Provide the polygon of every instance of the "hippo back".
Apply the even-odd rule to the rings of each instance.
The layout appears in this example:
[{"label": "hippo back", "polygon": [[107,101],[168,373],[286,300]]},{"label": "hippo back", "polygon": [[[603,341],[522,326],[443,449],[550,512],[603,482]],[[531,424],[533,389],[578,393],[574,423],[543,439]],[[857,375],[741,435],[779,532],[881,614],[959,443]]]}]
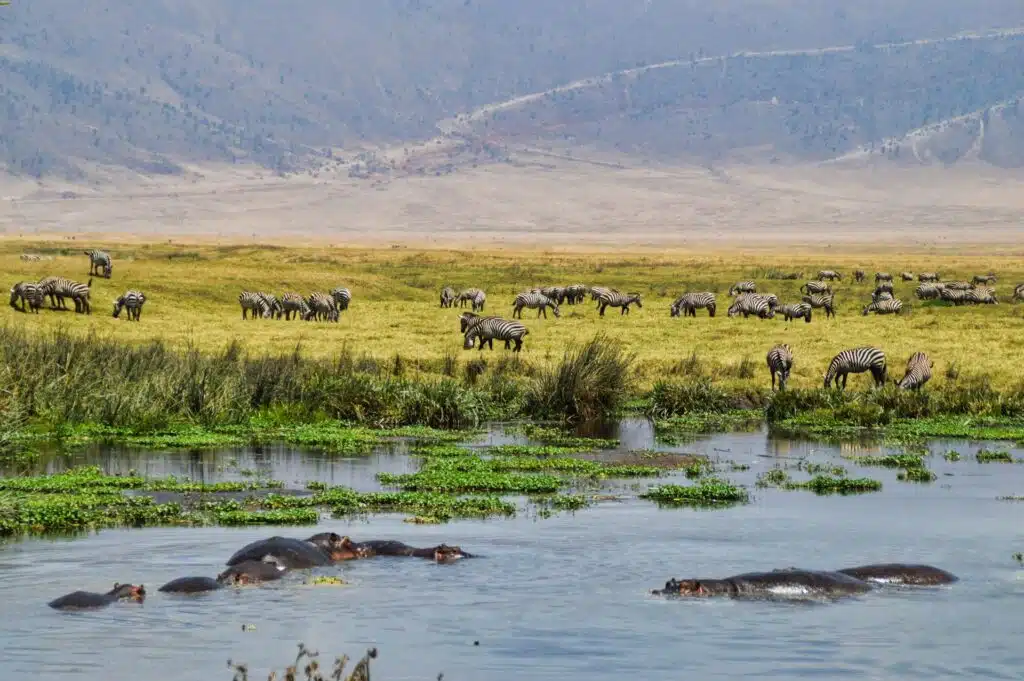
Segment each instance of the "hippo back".
[{"label": "hippo back", "polygon": [[160,592],[171,593],[181,593],[190,594],[206,592],[222,588],[222,585],[212,578],[203,576],[192,576],[175,579],[165,584],[158,589]]},{"label": "hippo back", "polygon": [[958,577],[942,569],[928,565],[892,563],[888,564],[873,564],[844,569],[837,571],[864,581],[904,585],[931,585],[948,584],[958,581]]},{"label": "hippo back", "polygon": [[744,573],[727,578],[736,588],[737,595],[753,595],[766,594],[787,595],[791,590],[797,592],[791,595],[829,596],[864,593],[872,589],[870,584],[853,576],[837,572],[819,571],[791,568],[767,572]]},{"label": "hippo back", "polygon": [[60,609],[96,608],[105,606],[113,602],[114,597],[107,594],[92,592],[80,591],[76,591],[53,600],[48,604],[51,608]]},{"label": "hippo back", "polygon": [[229,566],[235,566],[247,561],[260,561],[267,555],[273,556],[290,569],[303,569],[316,566],[327,565],[331,563],[330,556],[320,548],[304,540],[275,536],[270,538],[253,542],[240,549],[225,563]]}]

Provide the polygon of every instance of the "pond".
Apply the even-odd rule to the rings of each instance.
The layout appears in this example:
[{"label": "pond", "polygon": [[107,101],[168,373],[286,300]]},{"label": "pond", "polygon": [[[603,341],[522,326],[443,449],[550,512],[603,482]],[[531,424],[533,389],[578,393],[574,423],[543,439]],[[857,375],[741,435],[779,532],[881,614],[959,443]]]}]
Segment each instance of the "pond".
[{"label": "pond", "polygon": [[[873,448],[781,440],[761,431],[698,437],[667,450],[703,453],[751,467],[725,474],[753,490],[752,504],[721,510],[662,510],[625,489],[624,498],[544,520],[526,512],[513,519],[412,526],[395,514],[350,521],[325,519],[318,528],[168,528],[109,530],[76,539],[18,541],[0,545],[0,679],[66,678],[102,681],[231,679],[227,659],[249,663],[252,679],[264,679],[270,667],[282,671],[301,640],[329,660],[343,652],[357,658],[370,646],[380,648],[373,675],[380,679],[490,679],[621,680],[851,678],[873,679],[1018,678],[1024,659],[1019,643],[1024,631],[1024,572],[1010,556],[1024,548],[1020,505],[996,497],[1024,494],[1024,464],[977,464],[970,455],[955,463],[933,455],[927,464],[940,477],[932,484],[899,483],[892,469],[854,469],[884,482],[881,493],[842,497],[752,487],[757,475],[782,462],[804,459],[850,465],[839,455]],[[344,578],[346,586],[309,585],[309,573],[297,572],[271,585],[184,598],[157,593],[158,585],[182,575],[216,575],[233,551],[252,540],[275,534],[303,537],[328,528],[358,540],[395,538],[415,545],[456,544],[481,557],[443,566],[417,559],[377,558],[320,570]],[[962,578],[950,588],[878,592],[836,604],[811,606],[739,601],[666,601],[647,594],[671,577],[713,577],[788,566],[828,569],[885,561],[925,562],[948,569]],[[398,444],[365,457],[341,459],[284,447],[209,453],[88,450],[69,463],[94,463],[111,472],[137,471],[147,476],[180,475],[208,481],[234,479],[243,471],[257,471],[296,487],[309,480],[377,490],[376,471],[413,472],[417,466]],[[50,599],[76,589],[105,590],[115,581],[145,583],[150,594],[144,605],[117,604],[95,613],[59,613],[45,606]],[[654,433],[642,422],[629,422],[615,432],[630,447],[652,447]],[[931,451],[974,453],[982,443],[933,442]],[[522,441],[495,428],[480,444]],[[51,471],[70,462],[44,462]]]}]

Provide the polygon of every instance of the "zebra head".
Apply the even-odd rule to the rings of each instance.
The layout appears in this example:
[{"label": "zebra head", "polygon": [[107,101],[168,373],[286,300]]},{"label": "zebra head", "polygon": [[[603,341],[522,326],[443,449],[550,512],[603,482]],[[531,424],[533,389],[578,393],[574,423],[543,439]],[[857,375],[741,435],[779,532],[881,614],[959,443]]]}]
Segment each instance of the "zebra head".
[{"label": "zebra head", "polygon": [[559,305],[553,301],[552,302],[551,307],[554,315],[556,318],[560,318],[560,312]]},{"label": "zebra head", "polygon": [[681,312],[681,306],[676,306],[678,305],[674,304],[670,307],[670,317],[678,317]]},{"label": "zebra head", "polygon": [[122,296],[116,299],[113,304],[113,318],[118,318],[123,308],[124,304],[124,297]]},{"label": "zebra head", "polygon": [[110,262],[104,266],[103,275],[105,279],[110,279],[112,275],[112,262]]},{"label": "zebra head", "polygon": [[642,309],[642,302],[640,294],[629,294],[628,299],[629,303],[635,303],[637,307]]},{"label": "zebra head", "polygon": [[474,348],[474,337],[467,334],[464,339],[463,348],[468,350]]}]

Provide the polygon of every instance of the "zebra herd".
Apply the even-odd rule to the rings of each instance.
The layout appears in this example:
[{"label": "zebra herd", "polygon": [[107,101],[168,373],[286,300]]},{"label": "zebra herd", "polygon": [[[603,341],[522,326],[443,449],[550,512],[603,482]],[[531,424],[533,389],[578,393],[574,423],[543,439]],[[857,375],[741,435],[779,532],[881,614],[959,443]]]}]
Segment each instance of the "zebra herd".
[{"label": "zebra herd", "polygon": [[287,322],[293,319],[301,319],[305,321],[322,321],[339,322],[340,312],[347,310],[352,298],[349,288],[337,287],[329,293],[315,292],[304,298],[301,294],[291,292],[283,294],[280,298],[273,294],[264,292],[242,291],[238,297],[243,319],[279,319],[283,317]]},{"label": "zebra herd", "polygon": [[[845,391],[849,374],[870,372],[875,387],[883,387],[887,378],[887,366],[885,353],[876,347],[865,346],[841,351],[830,361],[824,377],[824,387],[828,389],[832,385]],[[899,389],[919,391],[931,378],[934,364],[924,352],[914,352],[909,359],[903,377],[893,382]],[[770,349],[765,357],[772,382],[772,390],[776,390],[776,381],[778,378],[778,390],[784,390],[794,362],[792,348],[787,344],[779,344]]]}]

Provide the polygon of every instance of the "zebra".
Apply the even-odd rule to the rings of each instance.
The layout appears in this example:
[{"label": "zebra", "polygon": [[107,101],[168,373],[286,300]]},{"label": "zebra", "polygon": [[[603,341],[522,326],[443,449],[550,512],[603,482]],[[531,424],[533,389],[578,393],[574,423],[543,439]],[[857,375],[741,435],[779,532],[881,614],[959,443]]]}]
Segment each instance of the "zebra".
[{"label": "zebra", "polygon": [[267,300],[264,294],[260,292],[244,291],[238,296],[238,301],[241,307],[243,319],[247,319],[247,313],[251,313],[250,319],[257,319],[257,317],[265,317],[269,314],[269,310]]},{"label": "zebra", "polygon": [[904,271],[900,273],[901,280],[905,282],[914,281],[914,274],[910,272]]},{"label": "zebra", "polygon": [[339,312],[347,310],[349,306],[352,297],[349,288],[339,287],[332,290],[330,294]]},{"label": "zebra", "polygon": [[109,254],[105,251],[93,250],[87,250],[83,252],[90,258],[90,276],[102,276],[109,279],[112,273],[112,262]]},{"label": "zebra", "polygon": [[876,284],[883,281],[890,282],[890,284],[893,280],[891,273],[880,272],[875,272],[875,280]]},{"label": "zebra", "polygon": [[970,302],[976,304],[998,304],[994,288],[986,287],[975,287],[965,292]]},{"label": "zebra", "polygon": [[568,304],[574,305],[583,301],[588,291],[588,287],[583,284],[573,284],[565,288],[565,299]]},{"label": "zebra", "polygon": [[812,319],[812,313],[813,309],[810,304],[803,302],[798,303],[783,305],[777,310],[782,314],[785,321],[789,321],[796,319],[803,318],[806,323],[811,323]]},{"label": "zebra", "polygon": [[453,288],[446,286],[442,290],[440,294],[440,308],[450,308],[454,305],[456,298],[456,294]]},{"label": "zebra", "polygon": [[841,280],[842,278],[840,272],[828,270],[818,271],[817,278],[819,280],[827,280],[831,281],[836,280]]},{"label": "zebra", "polygon": [[873,298],[874,297],[884,292],[891,294],[894,293],[894,288],[892,282],[880,282],[875,288],[872,294]]},{"label": "zebra", "polygon": [[729,289],[728,296],[734,296],[743,293],[756,293],[756,285],[754,281],[750,280],[737,282]]},{"label": "zebra", "polygon": [[968,290],[973,288],[973,284],[965,281],[960,280],[958,281],[948,282],[943,284],[944,288],[955,290]]},{"label": "zebra", "polygon": [[790,374],[793,363],[793,356],[791,348],[788,344],[779,344],[769,350],[766,357],[767,365],[771,375],[772,385],[772,390],[775,391],[776,380],[776,376],[778,376],[779,391],[785,390],[785,386]]},{"label": "zebra", "polygon": [[596,301],[596,307],[600,309],[602,296],[621,293],[616,288],[596,287],[591,287],[590,292],[591,300]]},{"label": "zebra", "polygon": [[754,294],[744,294],[737,297],[726,313],[730,317],[734,317],[741,314],[746,318],[753,314],[762,319],[773,318],[775,313],[773,308],[765,297]]},{"label": "zebra", "polygon": [[283,294],[280,301],[281,311],[287,321],[291,321],[293,313],[295,319],[304,319],[309,312],[309,307],[304,297],[298,293],[291,292]]},{"label": "zebra", "polygon": [[620,315],[628,314],[630,305],[635,303],[637,307],[642,309],[642,302],[640,294],[629,293],[625,294],[613,291],[602,295],[598,300],[599,314],[602,318],[605,314],[606,307],[617,307],[621,308]]},{"label": "zebra", "polygon": [[837,389],[842,378],[842,389],[845,390],[847,382],[848,374],[870,371],[876,387],[884,386],[887,372],[886,359],[883,351],[874,347],[867,346],[840,351],[831,361],[824,377],[824,386],[827,390],[833,381]]},{"label": "zebra", "polygon": [[969,293],[969,289],[952,288],[948,286],[944,286],[938,289],[941,300],[952,303],[956,306],[972,302]]},{"label": "zebra", "polygon": [[32,262],[39,262],[42,260],[42,256],[35,254],[21,254],[19,258],[23,261]]},{"label": "zebra", "polygon": [[940,287],[932,284],[920,284],[915,290],[916,297],[921,300],[932,300],[940,298]]},{"label": "zebra", "polygon": [[546,319],[548,317],[546,311],[548,307],[552,308],[553,313],[556,318],[560,317],[560,312],[558,304],[548,296],[542,293],[536,292],[530,292],[517,295],[513,303],[513,319],[517,316],[521,319],[523,308],[538,309],[537,315],[538,319],[542,313]]},{"label": "zebra", "polygon": [[1015,285],[1014,293],[1012,299],[1016,301],[1024,299],[1024,283]]},{"label": "zebra", "polygon": [[905,374],[900,381],[893,380],[899,389],[919,391],[929,380],[933,376],[931,370],[934,366],[934,362],[932,362],[924,352],[915,352],[909,359],[907,365]]},{"label": "zebra", "polygon": [[462,308],[467,302],[471,303],[471,307],[474,312],[483,311],[486,300],[486,294],[482,290],[475,288],[471,288],[459,293],[457,300]]},{"label": "zebra", "polygon": [[834,300],[834,294],[817,294],[813,295],[806,295],[802,297],[802,301],[809,304],[813,308],[824,308],[826,313],[826,319],[836,316]]},{"label": "zebra", "polygon": [[918,281],[922,283],[930,282],[934,283],[939,281],[940,277],[938,273],[934,272],[929,272],[925,273],[918,273]]},{"label": "zebra", "polygon": [[142,308],[146,299],[143,293],[136,290],[128,290],[114,301],[113,312],[113,317],[118,318],[123,308],[127,310],[127,319],[130,321],[140,321]]},{"label": "zebra", "polygon": [[862,283],[866,275],[864,270],[858,269],[854,271],[854,279],[856,283]]},{"label": "zebra", "polygon": [[552,286],[546,287],[537,290],[532,290],[531,293],[538,292],[548,298],[552,301],[560,305],[564,302],[566,289],[564,287]]},{"label": "zebra", "polygon": [[755,294],[764,299],[768,304],[770,308],[773,312],[778,308],[779,302],[777,295],[770,293],[763,294]]},{"label": "zebra", "polygon": [[[43,305],[44,295],[42,290],[37,284],[29,282],[18,282],[10,289],[10,306],[25,313],[29,308],[33,313],[38,314],[39,310]],[[17,305],[20,298],[20,309]]]},{"label": "zebra", "polygon": [[996,283],[997,279],[996,275],[990,272],[989,274],[985,275],[974,275],[972,279],[972,284],[987,284]]},{"label": "zebra", "polygon": [[893,298],[891,299],[875,301],[866,306],[863,310],[863,317],[874,311],[877,314],[901,314],[903,307],[902,301],[898,299]]},{"label": "zebra", "polygon": [[829,283],[822,281],[809,281],[799,287],[800,292],[808,294],[832,293],[831,285]]},{"label": "zebra", "polygon": [[69,281],[59,276],[49,276],[40,280],[36,285],[42,293],[50,299],[51,309],[67,309],[65,303],[63,293],[58,294],[58,289],[63,290],[61,283]]},{"label": "zebra", "polygon": [[259,292],[258,295],[265,301],[265,311],[264,316],[268,318],[280,318],[283,312],[281,304],[277,297],[275,295],[263,292]]},{"label": "zebra", "polygon": [[339,312],[334,297],[327,293],[319,292],[314,292],[307,297],[306,302],[308,309],[304,318],[305,321],[318,321],[322,320],[334,322],[338,322],[339,318]]},{"label": "zebra", "polygon": [[522,345],[523,339],[529,332],[521,322],[506,320],[499,317],[484,317],[469,325],[465,333],[463,349],[472,349],[475,340],[478,344],[481,352],[487,344],[493,351],[493,339],[505,341],[505,348],[509,349],[510,343],[515,342],[514,352],[520,352]]},{"label": "zebra", "polygon": [[872,303],[876,303],[884,301],[890,301],[894,299],[893,293],[884,290],[879,292],[872,294],[871,301]]},{"label": "zebra", "polygon": [[71,298],[75,305],[76,313],[86,313],[91,314],[90,296],[91,286],[93,279],[89,279],[87,284],[82,284],[62,277],[52,276],[40,281],[38,285],[42,292],[50,298],[53,309],[61,309],[65,309],[64,298]]},{"label": "zebra", "polygon": [[710,318],[715,317],[717,304],[715,294],[711,292],[694,292],[682,294],[671,306],[670,310],[672,318],[680,315],[696,317],[696,309],[707,309]]}]

